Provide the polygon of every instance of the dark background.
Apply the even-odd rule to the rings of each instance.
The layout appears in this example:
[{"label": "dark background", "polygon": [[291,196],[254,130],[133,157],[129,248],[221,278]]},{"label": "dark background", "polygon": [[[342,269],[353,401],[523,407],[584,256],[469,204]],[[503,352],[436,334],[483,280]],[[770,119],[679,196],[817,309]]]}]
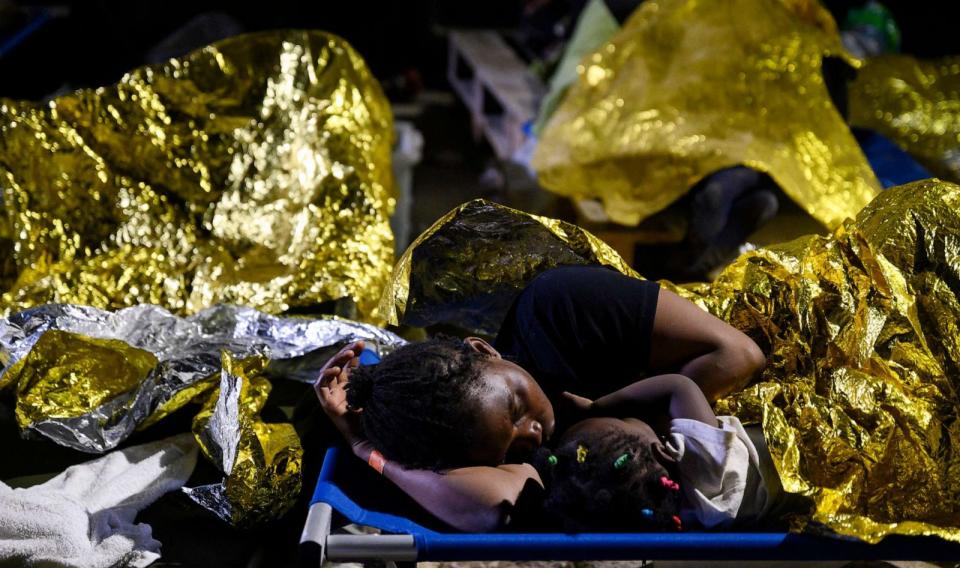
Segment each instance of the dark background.
[{"label": "dark background", "polygon": [[[364,57],[392,99],[401,98],[413,88],[445,89],[445,29],[456,27],[490,27],[505,30],[541,32],[584,4],[583,0],[414,0],[376,1],[272,0],[268,2],[234,2],[199,0],[90,0],[56,1],[0,0],[0,96],[24,99],[40,99],[69,90],[113,83],[129,70],[150,61],[150,55],[178,56],[185,42],[156,49],[165,39],[198,15],[212,12],[230,25],[220,27],[220,38],[194,34],[186,39],[200,45],[237,33],[279,28],[315,28],[333,32],[347,39]],[[955,21],[946,12],[947,2],[887,1],[902,31],[903,51],[924,58],[960,53],[960,35],[954,32]],[[847,9],[863,2],[848,0],[825,2],[841,23]],[[45,13],[52,16],[24,39],[7,45],[18,32],[22,32]],[[612,7],[636,2],[611,0]],[[525,33],[521,38],[529,41],[532,33]]]}]

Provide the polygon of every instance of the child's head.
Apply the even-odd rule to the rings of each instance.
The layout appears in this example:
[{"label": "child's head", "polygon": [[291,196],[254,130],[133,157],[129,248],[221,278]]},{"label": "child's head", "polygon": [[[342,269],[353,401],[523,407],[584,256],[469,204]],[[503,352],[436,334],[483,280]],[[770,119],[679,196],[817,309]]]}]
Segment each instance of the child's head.
[{"label": "child's head", "polygon": [[384,358],[379,364],[356,368],[351,375],[347,394],[349,406],[361,410],[361,421],[366,437],[388,458],[410,467],[439,469],[467,465],[499,465],[509,456],[532,453],[552,432],[555,423],[552,406],[539,386],[527,372],[515,364],[505,360],[488,344],[476,338],[461,339],[437,338],[404,346]]},{"label": "child's head", "polygon": [[546,494],[543,506],[546,514],[559,520],[565,529],[576,532],[587,531],[680,530],[679,512],[681,500],[679,486],[667,469],[655,456],[649,438],[632,425],[613,418],[587,419],[574,425],[562,436],[555,451],[541,449],[537,454],[535,465],[544,482]]}]

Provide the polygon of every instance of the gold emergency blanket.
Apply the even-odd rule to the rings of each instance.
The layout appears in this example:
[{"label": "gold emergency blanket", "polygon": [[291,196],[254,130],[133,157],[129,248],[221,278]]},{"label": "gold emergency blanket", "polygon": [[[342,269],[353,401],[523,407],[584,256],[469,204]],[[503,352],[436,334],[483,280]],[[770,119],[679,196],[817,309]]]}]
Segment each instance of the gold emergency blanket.
[{"label": "gold emergency blanket", "polygon": [[381,89],[357,53],[343,39],[321,32],[285,31],[236,36],[166,63],[135,69],[113,86],[78,91],[43,104],[0,99],[0,264],[1,308],[5,313],[49,302],[74,303],[112,309],[145,303],[158,304],[179,313],[193,313],[219,302],[243,305],[274,313],[345,297],[355,299],[361,319],[376,321],[375,307],[393,262],[393,243],[388,221],[394,205],[390,160],[393,133],[390,109]]},{"label": "gold emergency blanket", "polygon": [[847,57],[831,16],[814,0],[649,0],[642,4],[615,37],[580,63],[578,79],[546,127],[532,160],[542,186],[564,196],[600,198],[611,220],[630,226],[661,210],[686,193],[697,181],[720,169],[741,164],[769,173],[785,192],[815,218],[831,229],[855,214],[874,197],[881,187],[844,121],[831,102],[821,71],[822,56]]},{"label": "gold emergency blanket", "polygon": [[[137,431],[143,430],[191,402],[207,402],[194,420],[194,430],[204,452],[224,473],[223,482],[186,489],[191,498],[233,525],[252,526],[281,516],[300,492],[302,447],[291,423],[266,424],[258,418],[272,387],[270,379],[312,382],[324,362],[346,343],[363,338],[369,348],[383,354],[406,341],[376,326],[329,316],[320,318],[282,318],[238,306],[216,306],[187,317],[179,317],[157,306],[141,305],[110,312],[87,306],[50,304],[0,318],[0,389],[11,388],[16,396],[16,417],[23,437],[41,437],[84,452],[101,453],[112,450]],[[303,384],[303,391],[312,394],[309,384]]]},{"label": "gold emergency blanket", "polygon": [[614,249],[590,233],[567,222],[530,214],[478,199],[459,206],[439,219],[410,245],[396,265],[393,278],[385,291],[380,308],[389,323],[396,325],[401,323],[423,327],[440,323],[451,324],[476,333],[495,335],[513,299],[534,276],[556,265],[604,264],[631,275],[637,275]]},{"label": "gold emergency blanket", "polygon": [[[811,236],[741,255],[713,284],[673,289],[749,334],[769,355],[769,365],[755,385],[718,403],[716,410],[762,424],[770,450],[787,491],[811,496],[815,508],[793,525],[798,530],[813,521],[839,533],[874,542],[889,534],[932,534],[960,542],[960,278],[960,186],[932,179],[889,189],[829,237]],[[442,244],[446,253],[438,262],[414,248],[405,255],[395,277],[410,280],[409,293],[398,306],[398,317],[415,305],[422,321],[435,303],[449,317],[451,304],[505,306],[537,271],[561,264],[596,262],[617,266],[587,233],[491,204],[469,204],[441,220],[416,246],[434,251]],[[428,286],[414,282],[459,283],[469,273],[484,276],[475,286]],[[515,231],[520,237],[505,240],[501,255],[493,254],[498,239]],[[488,210],[474,222],[466,212],[482,206]],[[473,320],[456,321],[446,316],[441,320],[469,327]],[[511,261],[527,254],[523,267]]]},{"label": "gold emergency blanket", "polygon": [[761,423],[786,491],[812,496],[816,505],[811,518],[837,532],[874,542],[889,534],[932,534],[960,542],[960,274],[960,186],[934,179],[888,189],[849,223],[828,237],[811,236],[746,254],[725,270],[713,284],[694,290],[708,310],[747,332],[770,354],[769,364],[757,385],[718,403],[718,411]]},{"label": "gold emergency blanket", "polygon": [[189,496],[233,525],[243,527],[278,518],[292,506],[301,489],[301,469],[303,449],[292,424],[286,423],[267,424],[259,419],[259,414],[266,402],[271,389],[271,383],[261,375],[267,360],[257,357],[237,362],[228,352],[224,352],[218,389],[210,397],[193,421],[193,429],[203,453],[220,468],[227,477],[220,483],[184,489]]},{"label": "gold emergency blanket", "polygon": [[867,60],[849,87],[850,124],[874,129],[897,143],[937,176],[960,183],[960,57],[955,56],[926,61],[903,55],[888,54]]}]

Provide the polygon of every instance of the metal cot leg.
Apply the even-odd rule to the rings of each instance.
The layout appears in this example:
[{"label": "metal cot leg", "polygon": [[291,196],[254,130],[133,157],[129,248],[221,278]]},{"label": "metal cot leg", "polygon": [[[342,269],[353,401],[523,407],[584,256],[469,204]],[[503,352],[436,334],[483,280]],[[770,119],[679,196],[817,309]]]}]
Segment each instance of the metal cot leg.
[{"label": "metal cot leg", "polygon": [[330,535],[330,530],[332,515],[332,507],[326,503],[318,502],[310,506],[299,546],[299,565],[303,568],[312,567],[316,568],[321,566],[325,558],[327,540]]},{"label": "metal cot leg", "polygon": [[366,560],[375,559],[407,564],[416,564],[417,554],[416,544],[413,535],[330,535],[332,507],[324,502],[317,502],[310,507],[300,542],[299,563],[301,567],[320,567],[325,560],[337,561]]},{"label": "metal cot leg", "polygon": [[377,559],[386,561],[403,562],[416,561],[417,555],[416,543],[412,535],[338,535],[327,536],[326,558],[333,561],[354,561]]}]

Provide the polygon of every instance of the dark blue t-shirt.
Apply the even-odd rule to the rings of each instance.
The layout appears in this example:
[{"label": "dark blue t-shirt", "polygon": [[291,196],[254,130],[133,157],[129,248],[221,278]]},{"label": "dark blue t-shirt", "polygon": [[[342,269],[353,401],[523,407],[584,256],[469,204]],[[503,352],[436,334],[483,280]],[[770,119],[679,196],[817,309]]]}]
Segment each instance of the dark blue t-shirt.
[{"label": "dark blue t-shirt", "polygon": [[647,370],[651,337],[659,292],[658,283],[631,278],[603,266],[565,266],[552,269],[537,276],[519,295],[510,309],[495,341],[495,347],[506,357],[514,361],[529,371],[554,402],[563,390],[590,398],[602,396],[642,378]]}]

